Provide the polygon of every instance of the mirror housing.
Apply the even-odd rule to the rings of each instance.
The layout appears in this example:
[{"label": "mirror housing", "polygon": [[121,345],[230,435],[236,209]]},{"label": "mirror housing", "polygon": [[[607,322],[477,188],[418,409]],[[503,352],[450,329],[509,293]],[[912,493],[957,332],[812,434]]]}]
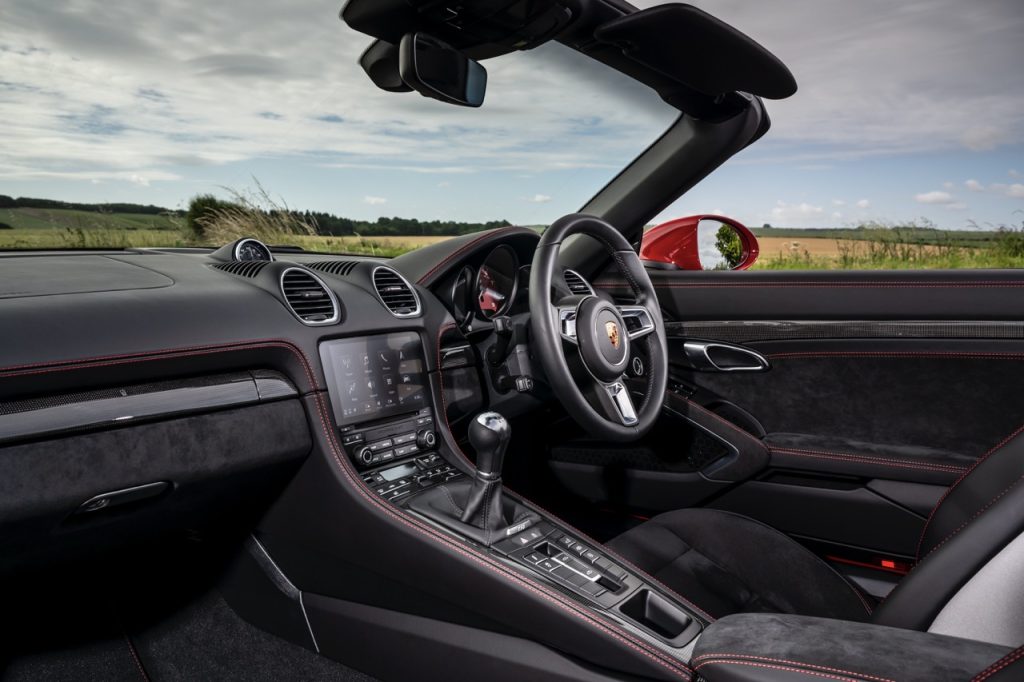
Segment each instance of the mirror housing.
[{"label": "mirror housing", "polygon": [[[646,231],[641,242],[640,257],[646,265],[657,268],[691,270],[719,269],[746,270],[755,263],[759,255],[758,239],[746,226],[731,218],[716,215],[698,214],[668,221]],[[715,233],[712,237],[712,244],[717,243],[718,263],[703,262],[701,258],[702,247],[706,248],[702,223],[711,223]]]},{"label": "mirror housing", "polygon": [[399,46],[399,73],[403,83],[424,96],[460,106],[479,107],[483,102],[486,89],[487,73],[483,66],[442,41],[428,34],[420,32],[405,34]]}]

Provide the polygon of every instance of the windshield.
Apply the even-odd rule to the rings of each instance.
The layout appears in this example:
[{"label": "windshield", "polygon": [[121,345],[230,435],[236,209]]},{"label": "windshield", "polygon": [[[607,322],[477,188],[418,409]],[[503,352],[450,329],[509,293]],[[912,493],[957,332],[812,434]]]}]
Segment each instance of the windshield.
[{"label": "windshield", "polygon": [[243,235],[255,235],[325,251],[366,251],[387,256],[445,236],[507,224],[541,226],[578,209],[679,116],[649,88],[556,43],[486,61],[490,83],[482,109],[459,108],[411,94],[379,91],[356,63],[370,40],[337,20],[337,2],[247,2],[242,11],[219,3],[76,2],[73,7],[18,0],[6,4],[0,35],[0,111],[6,123],[0,154],[0,248],[215,245]]}]

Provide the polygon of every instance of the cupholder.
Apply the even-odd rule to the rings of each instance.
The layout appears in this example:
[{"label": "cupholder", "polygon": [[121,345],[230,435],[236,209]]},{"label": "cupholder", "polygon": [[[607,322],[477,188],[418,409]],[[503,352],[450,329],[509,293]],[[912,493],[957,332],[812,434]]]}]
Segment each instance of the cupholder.
[{"label": "cupholder", "polygon": [[693,637],[686,637],[682,642],[677,642],[692,625],[696,626],[692,618],[676,605],[648,589],[641,589],[619,606],[620,612],[638,625],[670,643],[676,645],[687,642]]}]

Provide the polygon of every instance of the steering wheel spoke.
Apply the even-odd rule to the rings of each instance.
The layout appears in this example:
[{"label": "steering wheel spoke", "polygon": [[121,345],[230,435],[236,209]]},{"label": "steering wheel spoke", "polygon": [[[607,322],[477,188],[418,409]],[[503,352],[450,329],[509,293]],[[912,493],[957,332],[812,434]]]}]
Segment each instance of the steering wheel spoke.
[{"label": "steering wheel spoke", "polygon": [[600,383],[595,391],[599,405],[607,419],[620,423],[625,426],[632,426],[638,423],[638,416],[631,396],[628,389],[621,379],[610,383]]},{"label": "steering wheel spoke", "polygon": [[655,331],[655,325],[654,318],[646,307],[641,305],[622,305],[617,308],[625,323],[627,334],[630,340],[638,339],[647,335]]},{"label": "steering wheel spoke", "polygon": [[578,345],[578,341],[576,323],[578,312],[578,305],[565,305],[563,306],[554,306],[553,309],[555,319],[556,327],[563,340],[569,342],[574,345]]}]

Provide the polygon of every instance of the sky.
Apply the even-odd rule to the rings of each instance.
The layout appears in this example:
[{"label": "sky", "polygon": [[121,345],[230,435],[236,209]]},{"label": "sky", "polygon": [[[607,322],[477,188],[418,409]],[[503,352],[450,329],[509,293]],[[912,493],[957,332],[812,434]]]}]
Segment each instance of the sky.
[{"label": "sky", "polygon": [[[675,120],[676,113],[650,91],[558,44],[488,60],[489,89],[482,109],[457,108],[411,94],[377,91],[355,62],[371,39],[348,28],[337,18],[340,0],[248,0],[241,6],[197,0],[4,0],[0,13],[0,194],[89,202],[135,202],[182,208],[194,194],[252,190],[256,181],[286,205],[363,219],[388,216],[543,224],[577,209]],[[818,227],[927,220],[950,230],[1024,222],[1024,5],[1020,0],[772,0],[712,0],[692,3],[746,32],[788,63],[800,87],[788,100],[766,102],[774,126],[763,139],[737,155],[660,215],[662,220],[697,213],[723,213],[751,225]]]}]

